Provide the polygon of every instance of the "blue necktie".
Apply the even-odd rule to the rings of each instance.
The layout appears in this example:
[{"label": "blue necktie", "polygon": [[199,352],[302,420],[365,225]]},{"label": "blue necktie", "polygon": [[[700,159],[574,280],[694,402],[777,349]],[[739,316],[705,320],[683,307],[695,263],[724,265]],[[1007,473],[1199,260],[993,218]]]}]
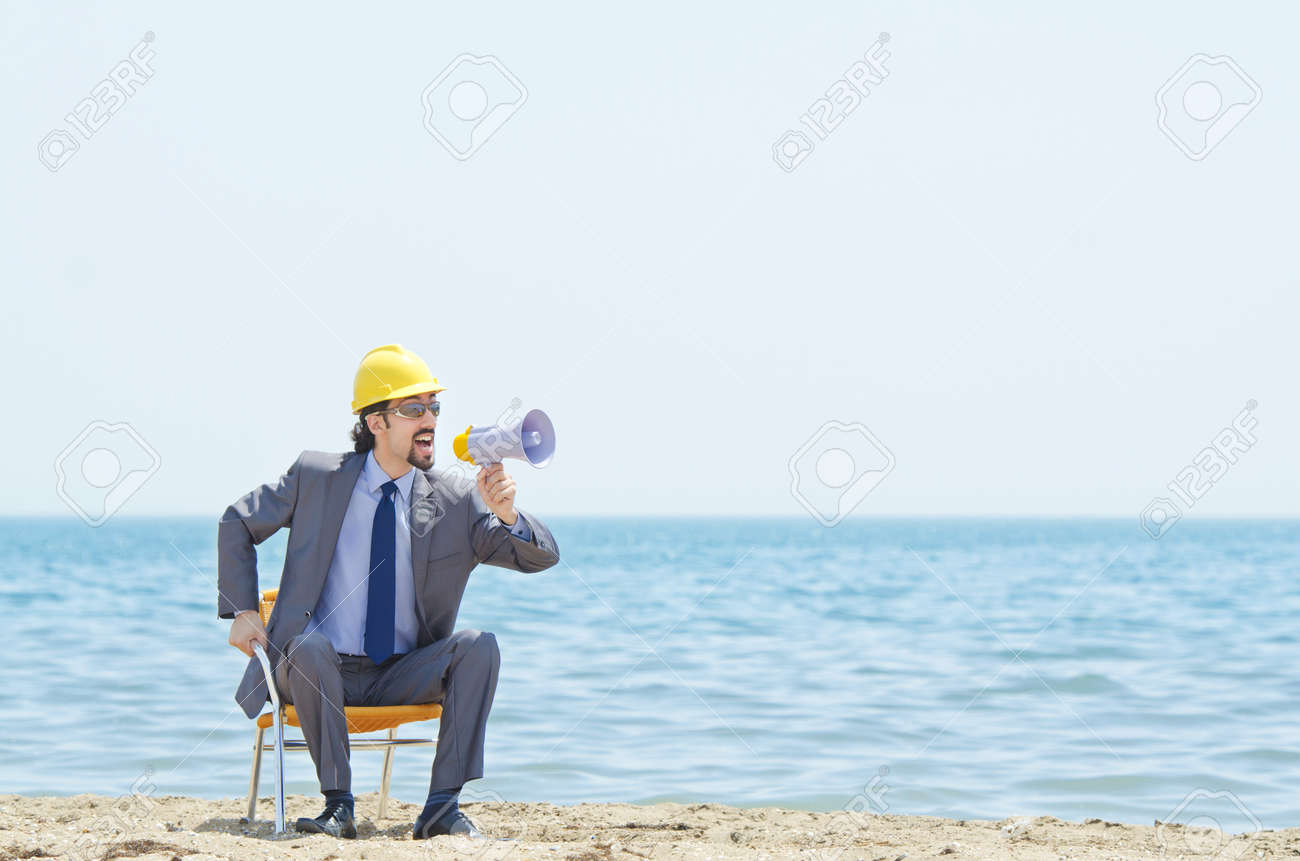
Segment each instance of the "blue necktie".
[{"label": "blue necktie", "polygon": [[381,663],[392,655],[394,650],[396,556],[395,481],[390,481],[380,486],[384,496],[379,503],[374,516],[370,548],[370,570],[368,578],[368,595],[367,616],[364,640],[365,652],[375,664]]}]

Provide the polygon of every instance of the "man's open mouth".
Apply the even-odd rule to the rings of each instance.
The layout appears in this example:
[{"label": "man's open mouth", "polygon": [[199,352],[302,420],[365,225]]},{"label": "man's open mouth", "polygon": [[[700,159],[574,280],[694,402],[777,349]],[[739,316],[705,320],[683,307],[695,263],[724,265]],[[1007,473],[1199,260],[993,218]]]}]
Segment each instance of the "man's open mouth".
[{"label": "man's open mouth", "polygon": [[417,434],[413,439],[415,450],[421,454],[432,454],[433,448],[433,439],[434,433],[431,431]]}]

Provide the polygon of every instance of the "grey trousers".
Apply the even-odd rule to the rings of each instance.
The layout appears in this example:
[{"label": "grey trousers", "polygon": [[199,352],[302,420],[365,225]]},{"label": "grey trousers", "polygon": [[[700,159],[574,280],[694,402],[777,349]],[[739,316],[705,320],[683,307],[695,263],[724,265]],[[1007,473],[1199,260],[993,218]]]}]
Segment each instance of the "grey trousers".
[{"label": "grey trousers", "polygon": [[500,665],[500,651],[493,633],[467,629],[408,653],[394,656],[377,666],[366,656],[338,655],[326,636],[317,630],[294,638],[276,664],[275,680],[282,699],[294,705],[323,790],[351,790],[350,748],[343,707],[441,703],[443,709],[431,777],[430,789],[453,789],[483,775],[483,755],[487,720],[494,697]]}]

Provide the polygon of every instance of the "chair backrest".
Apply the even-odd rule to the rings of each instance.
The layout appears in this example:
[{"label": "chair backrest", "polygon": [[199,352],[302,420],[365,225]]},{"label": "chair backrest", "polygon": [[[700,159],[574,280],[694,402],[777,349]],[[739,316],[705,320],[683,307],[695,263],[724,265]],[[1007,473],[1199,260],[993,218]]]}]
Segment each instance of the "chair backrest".
[{"label": "chair backrest", "polygon": [[259,610],[259,615],[264,626],[268,624],[271,613],[278,594],[278,588],[266,590],[260,593]]}]

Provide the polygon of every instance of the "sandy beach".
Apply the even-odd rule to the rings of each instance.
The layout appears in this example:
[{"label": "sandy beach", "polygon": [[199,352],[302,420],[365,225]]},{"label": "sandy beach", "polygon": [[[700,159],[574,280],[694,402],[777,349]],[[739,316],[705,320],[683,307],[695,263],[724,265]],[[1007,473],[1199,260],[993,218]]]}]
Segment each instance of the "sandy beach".
[{"label": "sandy beach", "polygon": [[[891,861],[913,859],[1010,858],[1014,859],[1271,858],[1300,856],[1300,827],[1225,838],[1216,831],[1161,825],[1118,824],[1094,819],[1075,824],[1050,817],[1015,817],[999,821],[895,815],[856,815],[704,804],[627,804],[465,803],[464,809],[484,831],[499,839],[490,842],[451,838],[413,842],[409,827],[419,807],[391,800],[387,819],[376,823],[377,794],[357,797],[359,839],[351,841],[289,833],[276,838],[272,823],[262,819],[251,825],[242,820],[244,804],[239,798],[216,801],[183,797],[105,796],[31,797],[0,794],[0,861],[35,858],[248,859],[281,858],[324,859],[454,858],[571,859],[578,861],[646,858],[723,859],[792,858]],[[287,819],[317,814],[321,803],[316,797],[290,796]],[[271,812],[269,797],[260,803],[259,814]]]}]

